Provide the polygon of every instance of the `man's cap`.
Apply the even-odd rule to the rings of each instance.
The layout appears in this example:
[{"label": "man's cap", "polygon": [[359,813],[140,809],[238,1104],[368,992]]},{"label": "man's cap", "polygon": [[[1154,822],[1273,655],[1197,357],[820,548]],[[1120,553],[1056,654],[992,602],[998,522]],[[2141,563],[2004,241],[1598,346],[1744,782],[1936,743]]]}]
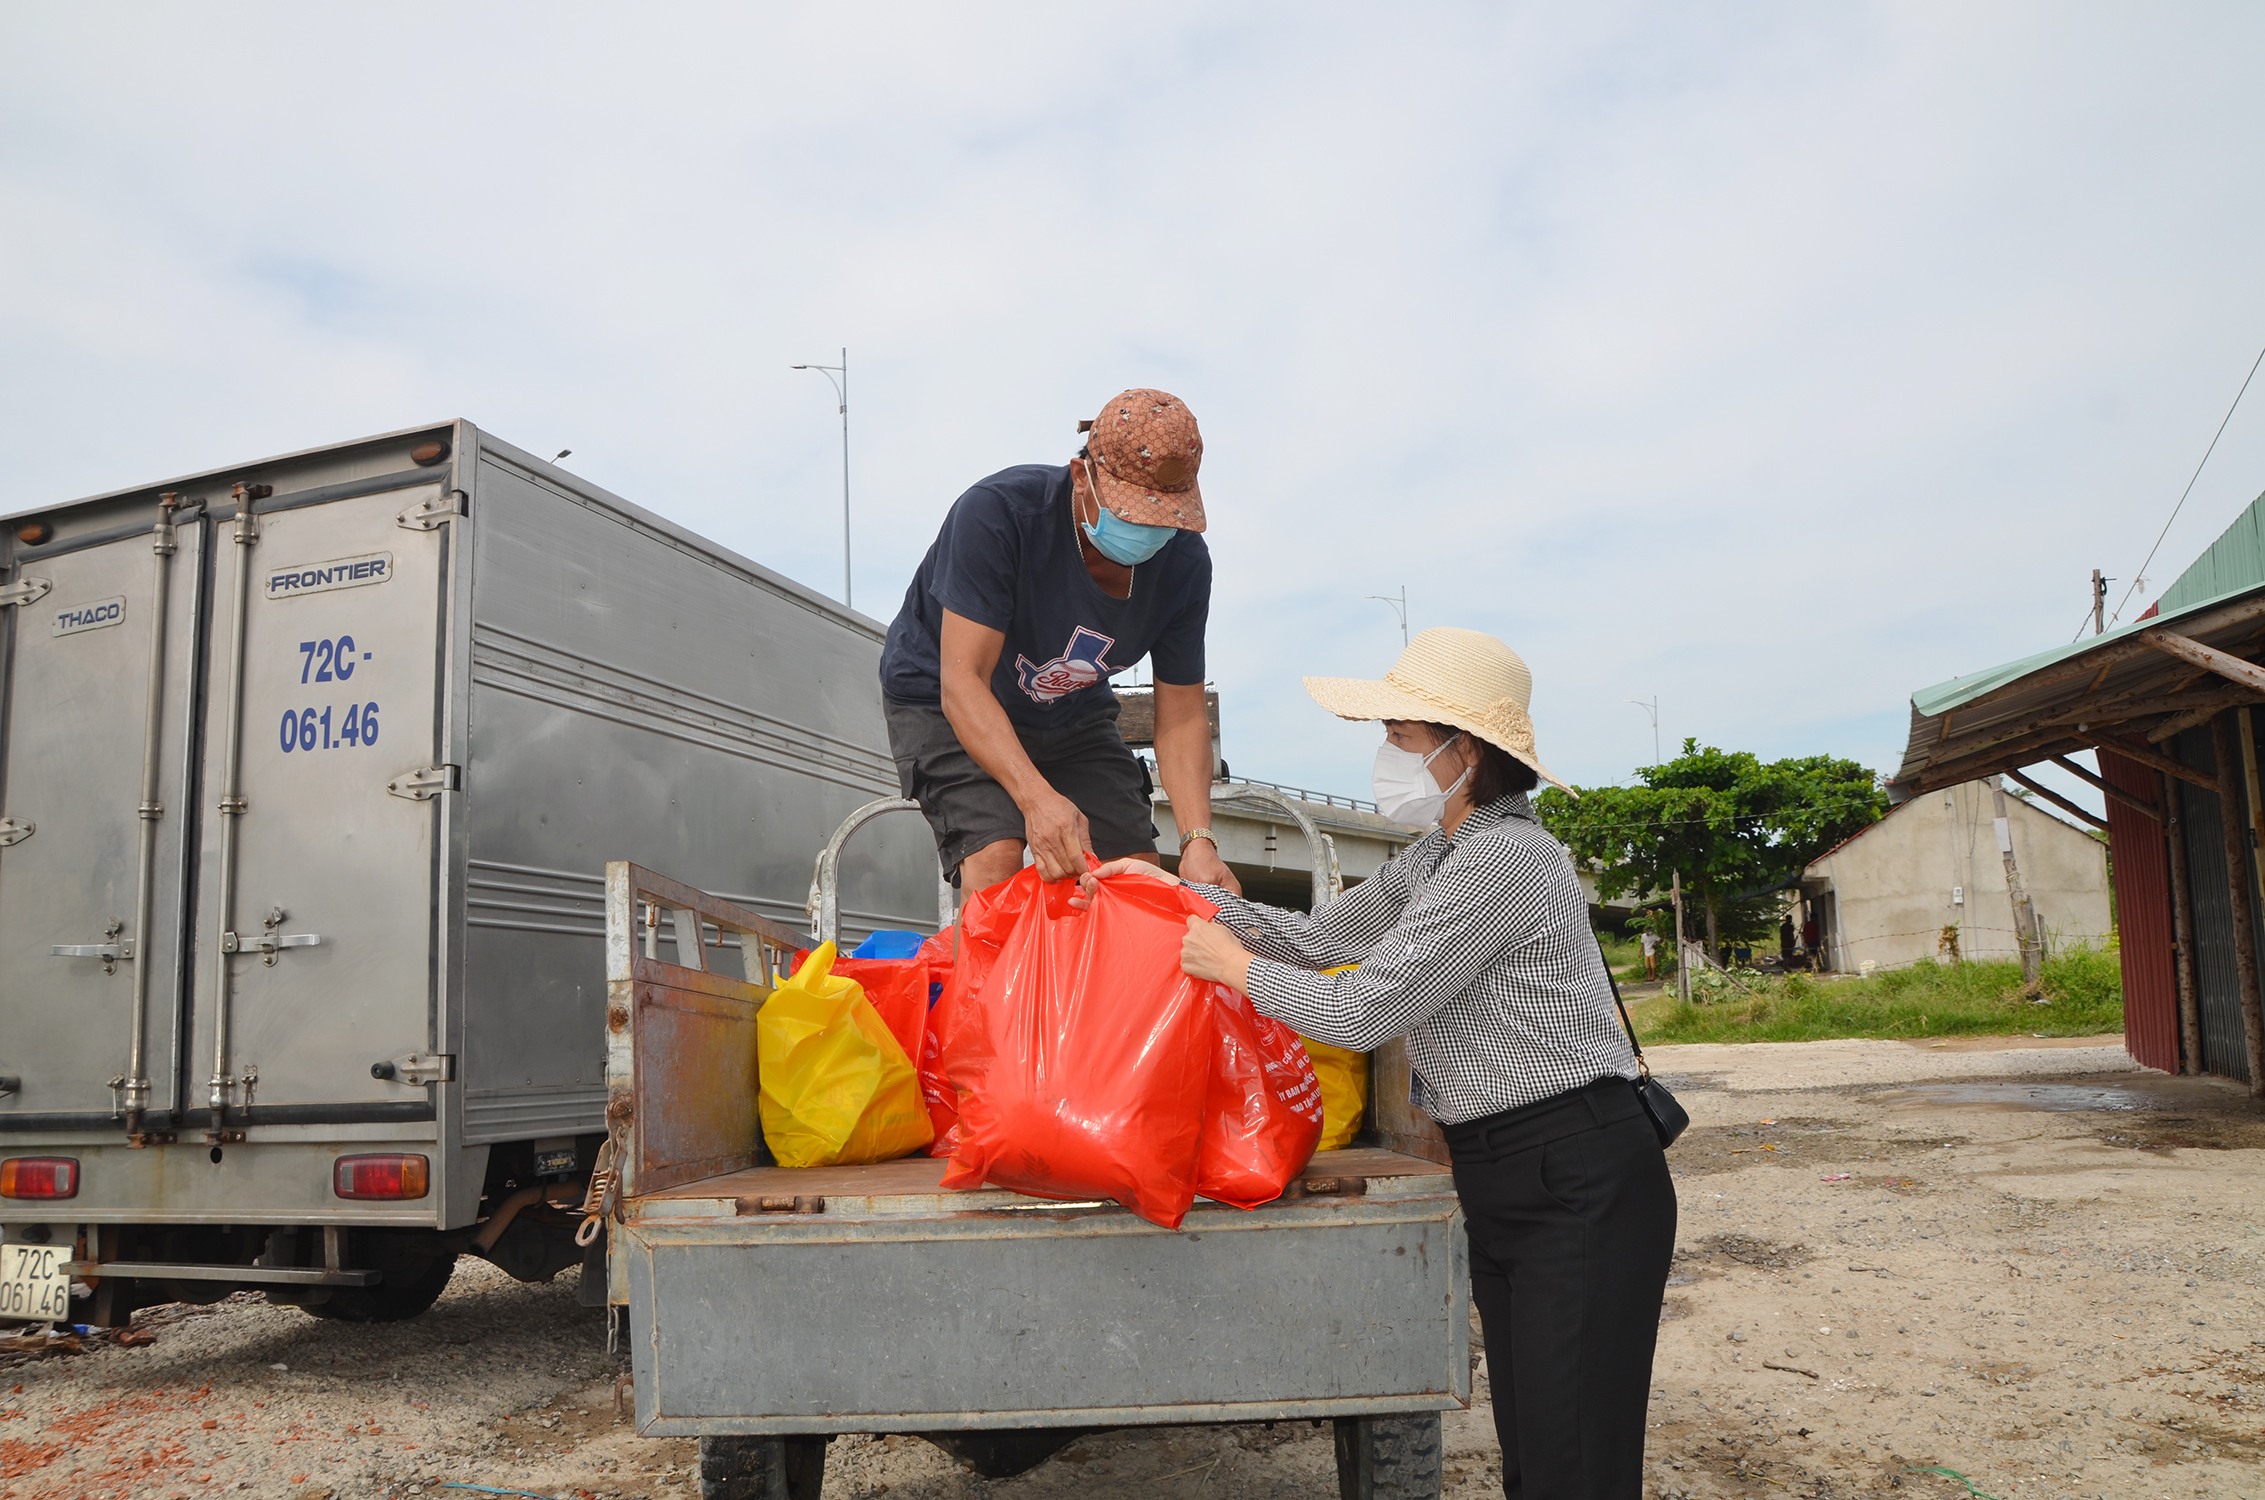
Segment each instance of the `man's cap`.
[{"label": "man's cap", "polygon": [[1088,437],[1087,447],[1101,503],[1125,522],[1203,532],[1207,521],[1197,479],[1203,447],[1196,420],[1181,401],[1166,392],[1142,388],[1124,391],[1108,403],[1097,418],[1078,426]]}]

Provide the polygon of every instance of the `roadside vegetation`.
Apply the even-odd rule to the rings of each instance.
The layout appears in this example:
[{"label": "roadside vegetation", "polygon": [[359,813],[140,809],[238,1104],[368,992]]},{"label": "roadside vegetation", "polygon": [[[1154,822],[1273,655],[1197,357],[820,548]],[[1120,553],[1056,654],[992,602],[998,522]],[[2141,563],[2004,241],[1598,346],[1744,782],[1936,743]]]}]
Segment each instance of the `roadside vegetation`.
[{"label": "roadside vegetation", "polygon": [[2045,960],[2040,995],[2025,994],[2018,962],[1925,963],[1864,978],[1769,976],[1742,970],[1736,976],[1744,991],[1715,974],[1695,975],[1694,1004],[1681,1005],[1672,993],[1630,1004],[1639,1037],[1646,1045],[1703,1042],[1778,1042],[1852,1038],[1901,1039],[1988,1035],[2076,1036],[2120,1032],[2123,1026],[2120,965],[2116,952],[2077,948]]}]

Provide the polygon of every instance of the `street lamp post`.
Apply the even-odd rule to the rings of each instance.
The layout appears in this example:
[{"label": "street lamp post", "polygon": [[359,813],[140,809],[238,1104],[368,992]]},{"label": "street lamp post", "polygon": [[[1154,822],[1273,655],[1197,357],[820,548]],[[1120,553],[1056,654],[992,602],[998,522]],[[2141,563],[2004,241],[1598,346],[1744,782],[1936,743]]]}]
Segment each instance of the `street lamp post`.
[{"label": "street lamp post", "polygon": [[1654,731],[1655,745],[1655,765],[1659,764],[1661,755],[1659,733],[1658,700],[1656,696],[1648,702],[1641,700],[1623,700],[1645,710],[1650,717]]},{"label": "street lamp post", "polygon": [[849,467],[849,446],[846,393],[847,376],[846,363],[846,346],[841,350],[841,364],[834,366],[815,364],[799,364],[791,367],[796,370],[814,370],[824,374],[837,391],[838,409],[841,416],[843,457],[844,605],[852,608]]},{"label": "street lamp post", "polygon": [[1394,611],[1402,632],[1404,650],[1408,644],[1406,592],[1404,584],[1397,596],[1364,596],[1368,599],[1386,603]]}]

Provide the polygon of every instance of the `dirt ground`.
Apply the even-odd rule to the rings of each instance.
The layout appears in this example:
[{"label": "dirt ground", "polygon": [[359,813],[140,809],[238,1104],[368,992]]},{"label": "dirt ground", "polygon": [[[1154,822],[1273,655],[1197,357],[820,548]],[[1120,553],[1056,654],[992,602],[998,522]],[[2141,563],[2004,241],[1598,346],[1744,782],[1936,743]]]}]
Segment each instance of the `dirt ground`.
[{"label": "dirt ground", "polygon": [[[1695,1123],[1672,1153],[1683,1212],[1678,1257],[1662,1314],[1646,1500],[1881,1497],[2265,1497],[2265,1175],[2265,1114],[2233,1086],[2137,1071],[2116,1046],[1964,1041],[1947,1047],[1878,1042],[1656,1049]],[[638,1438],[617,1406],[627,1365],[607,1352],[603,1316],[576,1306],[572,1278],[528,1288],[468,1260],[434,1311],[411,1323],[370,1328],[330,1324],[250,1298],[142,1313],[146,1345],[100,1336],[77,1354],[0,1353],[0,1497],[467,1496],[485,1490],[582,1500],[696,1495],[693,1444]],[[1335,1493],[1329,1434],[1307,1423],[1095,1436],[1017,1480],[983,1482],[916,1438],[845,1436],[830,1451],[827,1498],[1317,1496]],[[1469,1500],[1501,1492],[1482,1361],[1471,1410],[1447,1414],[1448,1495]]]}]

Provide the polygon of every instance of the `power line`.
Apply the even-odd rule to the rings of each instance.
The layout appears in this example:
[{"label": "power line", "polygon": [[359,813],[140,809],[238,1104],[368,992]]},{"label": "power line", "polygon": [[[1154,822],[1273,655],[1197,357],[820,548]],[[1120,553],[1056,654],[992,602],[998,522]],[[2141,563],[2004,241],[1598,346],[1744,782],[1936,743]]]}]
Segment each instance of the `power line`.
[{"label": "power line", "polygon": [[[2133,578],[2116,610],[2114,621],[2120,623],[2122,611],[2145,576],[2147,570],[2195,484],[2261,364],[2265,364],[2265,348],[2261,348],[2260,355],[2253,365],[2190,480],[2155,543]],[[2083,633],[2080,625],[2078,637]]]}]

